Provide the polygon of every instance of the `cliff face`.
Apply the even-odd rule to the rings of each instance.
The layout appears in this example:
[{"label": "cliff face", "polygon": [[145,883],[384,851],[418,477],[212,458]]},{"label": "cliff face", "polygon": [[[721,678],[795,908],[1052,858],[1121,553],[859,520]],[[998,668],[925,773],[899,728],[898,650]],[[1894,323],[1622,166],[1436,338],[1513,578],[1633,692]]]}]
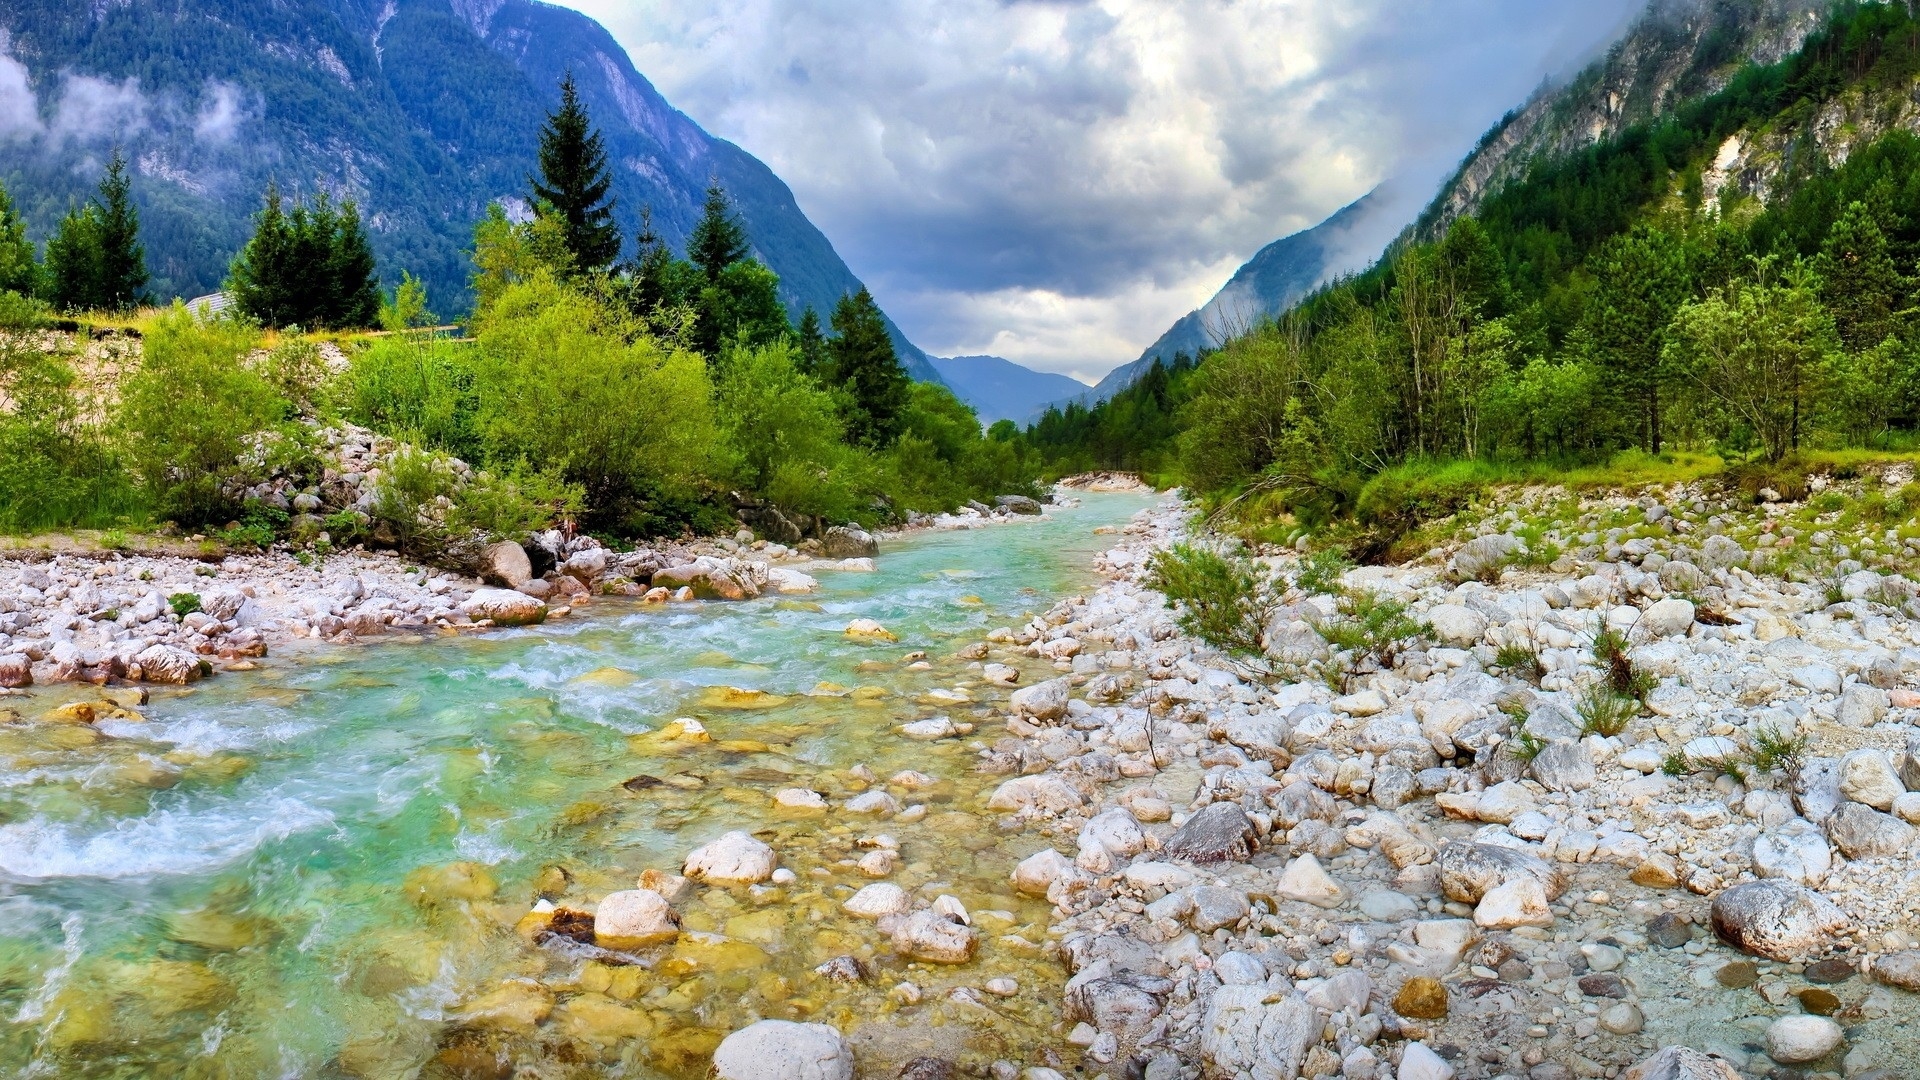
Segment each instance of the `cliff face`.
[{"label": "cliff face", "polygon": [[1543,90],[1490,131],[1444,187],[1415,227],[1423,235],[1432,235],[1458,216],[1473,213],[1484,196],[1524,173],[1533,161],[1568,154],[1621,134],[1627,128],[1665,114],[1681,103],[1720,90],[1745,62],[1774,63],[1798,50],[1829,7],[1827,0],[1656,0],[1607,53],[1562,87]]}]

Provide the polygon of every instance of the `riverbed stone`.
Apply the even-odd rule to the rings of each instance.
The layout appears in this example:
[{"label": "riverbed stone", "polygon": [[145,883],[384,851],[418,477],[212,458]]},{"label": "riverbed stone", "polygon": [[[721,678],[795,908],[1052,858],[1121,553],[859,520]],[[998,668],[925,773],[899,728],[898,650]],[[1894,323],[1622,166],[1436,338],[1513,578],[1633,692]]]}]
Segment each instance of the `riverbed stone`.
[{"label": "riverbed stone", "polygon": [[895,951],[910,959],[947,964],[962,964],[971,961],[978,944],[978,937],[972,929],[930,910],[923,910],[902,916],[898,915],[881,920],[881,930],[889,934]]},{"label": "riverbed stone", "polygon": [[1831,870],[1832,850],[1823,831],[1812,823],[1796,817],[1756,837],[1753,846],[1753,862],[1755,875],[1764,879],[1777,878],[1808,886],[1818,886]]},{"label": "riverbed stone", "polygon": [[822,537],[822,554],[829,559],[874,558],[880,554],[878,539],[864,530],[850,526],[835,526],[828,529]]},{"label": "riverbed stone", "polygon": [[1737,949],[1773,960],[1786,961],[1808,959],[1831,951],[1834,935],[1847,927],[1847,916],[1832,901],[1808,888],[1781,880],[1765,880],[1738,884],[1717,894],[1711,905],[1712,926],[1719,938]]},{"label": "riverbed stone", "polygon": [[1026,895],[1045,897],[1056,881],[1073,873],[1075,868],[1072,862],[1054,848],[1045,848],[1021,861],[1011,873],[1010,879],[1016,891]]},{"label": "riverbed stone", "polygon": [[1669,596],[1647,607],[1642,613],[1636,629],[1640,637],[1650,640],[1685,634],[1695,621],[1695,607],[1689,600]]},{"label": "riverbed stone", "polygon": [[1402,1016],[1414,1019],[1433,1020],[1443,1019],[1448,1015],[1449,1001],[1445,985],[1438,979],[1426,976],[1417,976],[1407,981],[1395,995],[1392,1001],[1393,1010]]},{"label": "riverbed stone", "polygon": [[1894,800],[1906,791],[1893,765],[1884,752],[1876,749],[1861,749],[1848,754],[1840,760],[1840,792],[1846,799],[1883,811],[1890,810]]},{"label": "riverbed stone", "polygon": [[1015,691],[1011,696],[1010,703],[1014,715],[1030,717],[1038,720],[1047,721],[1057,720],[1066,714],[1070,698],[1070,685],[1067,679],[1052,679]]},{"label": "riverbed stone", "polygon": [[1198,811],[1165,843],[1163,850],[1166,857],[1204,864],[1231,861],[1247,861],[1258,847],[1258,837],[1251,821],[1238,805],[1231,803],[1212,803]]},{"label": "riverbed stone", "polygon": [[1833,813],[1826,821],[1827,834],[1836,848],[1849,859],[1869,859],[1903,854],[1913,846],[1916,834],[1915,827],[1889,814],[1882,813],[1858,802],[1848,802]]},{"label": "riverbed stone", "polygon": [[1439,852],[1441,889],[1448,899],[1476,905],[1490,890],[1520,878],[1530,878],[1540,885],[1543,896],[1549,901],[1557,898],[1566,888],[1567,880],[1560,870],[1531,853],[1497,845],[1454,840],[1442,846]]},{"label": "riverbed stone", "polygon": [[762,1020],[728,1035],[713,1053],[714,1080],[853,1080],[855,1069],[855,1056],[839,1033],[827,1025],[775,1020]]},{"label": "riverbed stone", "polygon": [[1423,1043],[1417,1041],[1408,1044],[1402,1052],[1400,1064],[1394,1080],[1451,1080],[1456,1075],[1453,1066],[1444,1058]]},{"label": "riverbed stone", "polygon": [[1475,907],[1474,920],[1477,925],[1489,929],[1510,929],[1523,926],[1543,927],[1552,926],[1553,916],[1545,891],[1538,880],[1529,876],[1520,876],[1487,890]]},{"label": "riverbed stone", "polygon": [[520,544],[508,541],[503,541],[489,545],[482,550],[480,557],[480,577],[489,584],[506,589],[516,589],[534,578],[532,563],[525,550]]},{"label": "riverbed stone", "polygon": [[890,883],[881,882],[864,886],[844,903],[842,908],[850,914],[862,918],[877,920],[888,916],[906,914],[911,908],[912,900],[901,887]]},{"label": "riverbed stone", "polygon": [[1321,1023],[1315,1009],[1297,994],[1269,1003],[1266,987],[1224,986],[1214,993],[1201,1024],[1201,1054],[1225,1075],[1249,1074],[1288,1077],[1297,1076],[1308,1049],[1319,1042]]},{"label": "riverbed stone", "polygon": [[634,889],[611,893],[601,900],[596,909],[594,923],[595,943],[605,948],[620,950],[640,948],[673,940],[679,934],[679,918],[665,898],[650,890]]},{"label": "riverbed stone", "polygon": [[1040,773],[1013,778],[1002,783],[988,799],[988,809],[1008,811],[1034,811],[1050,814],[1059,814],[1084,806],[1085,799],[1076,788],[1062,777],[1053,773]]},{"label": "riverbed stone", "polygon": [[1914,992],[1920,992],[1920,950],[1904,950],[1883,955],[1873,961],[1871,972],[1874,979],[1883,984]]},{"label": "riverbed stone", "polygon": [[1620,1080],[1741,1080],[1741,1074],[1723,1060],[1686,1046],[1672,1046],[1661,1050],[1623,1072]]},{"label": "riverbed stone", "polygon": [[766,881],[772,876],[777,861],[773,848],[742,831],[731,831],[690,853],[684,864],[683,873],[687,878],[716,885],[755,884]]},{"label": "riverbed stone", "polygon": [[536,624],[544,621],[548,613],[547,605],[539,599],[514,590],[496,589],[479,589],[461,605],[461,612],[474,621],[491,620],[495,625],[505,627]]},{"label": "riverbed stone", "polygon": [[1838,1048],[1844,1039],[1844,1033],[1838,1024],[1826,1017],[1809,1015],[1791,1015],[1778,1018],[1768,1027],[1765,1037],[1768,1056],[1783,1064],[1803,1064],[1820,1060]]}]

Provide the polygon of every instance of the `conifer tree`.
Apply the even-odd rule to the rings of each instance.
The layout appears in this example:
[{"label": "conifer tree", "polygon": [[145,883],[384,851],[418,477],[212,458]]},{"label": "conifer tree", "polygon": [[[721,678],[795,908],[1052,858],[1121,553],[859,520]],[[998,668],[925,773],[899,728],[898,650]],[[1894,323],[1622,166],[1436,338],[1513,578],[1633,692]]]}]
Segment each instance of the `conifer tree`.
[{"label": "conifer tree", "polygon": [[46,244],[44,267],[47,300],[57,309],[64,311],[81,311],[93,308],[100,293],[99,276],[99,247],[97,215],[91,205],[72,205],[60,221]]},{"label": "conifer tree", "polygon": [[99,288],[99,307],[111,310],[128,310],[141,302],[149,276],[145,263],[143,246],[139,243],[139,215],[130,198],[130,186],[124,154],[116,149],[100,185],[98,198]]},{"label": "conifer tree", "polygon": [[899,433],[909,396],[910,380],[899,362],[883,316],[868,290],[863,288],[856,294],[843,295],[832,315],[831,325],[835,335],[826,345],[827,362],[822,382],[845,391],[847,403],[847,431],[851,440],[877,449],[891,444]]},{"label": "conifer tree", "polygon": [[746,231],[733,213],[727,195],[717,182],[711,182],[706,194],[702,217],[691,232],[688,241],[688,259],[705,273],[710,282],[717,282],[727,267],[748,257],[750,248]]},{"label": "conifer tree", "polygon": [[818,373],[826,362],[825,341],[818,314],[810,304],[804,311],[797,330],[799,348],[797,362],[800,369],[810,375]]},{"label": "conifer tree", "polygon": [[1897,330],[1895,317],[1905,285],[1891,255],[1885,233],[1866,202],[1854,201],[1848,205],[1825,238],[1816,266],[1822,280],[1821,296],[1835,323],[1840,340],[1849,351],[1860,352],[1880,345]]},{"label": "conifer tree", "polygon": [[1675,376],[1663,357],[1669,324],[1681,305],[1691,297],[1685,247],[1669,233],[1642,226],[1609,242],[1592,260],[1598,288],[1587,313],[1587,327],[1614,388],[1637,407],[1640,446],[1654,454],[1661,450],[1665,389]]},{"label": "conifer tree", "polygon": [[267,326],[347,329],[376,325],[381,311],[374,257],[353,202],[336,207],[323,191],[306,204],[295,203],[289,212],[276,184],[270,182],[263,208],[256,218],[255,233],[231,264],[228,287],[242,311]]},{"label": "conifer tree", "polygon": [[378,325],[381,299],[376,272],[376,260],[355,203],[346,201],[329,222],[315,223],[328,232],[325,262],[329,304],[320,314],[319,323],[330,328],[362,328]]},{"label": "conifer tree", "polygon": [[588,112],[580,100],[571,71],[561,80],[561,108],[550,114],[542,130],[538,158],[541,176],[531,180],[536,214],[557,216],[564,222],[566,243],[577,267],[585,272],[605,269],[618,258],[622,243],[617,224],[613,220],[614,201],[608,197],[612,181],[603,136],[592,128]]},{"label": "conifer tree", "polygon": [[24,296],[33,295],[38,285],[38,270],[33,242],[26,236],[25,223],[18,213],[8,193],[0,186],[0,291],[13,291]]}]

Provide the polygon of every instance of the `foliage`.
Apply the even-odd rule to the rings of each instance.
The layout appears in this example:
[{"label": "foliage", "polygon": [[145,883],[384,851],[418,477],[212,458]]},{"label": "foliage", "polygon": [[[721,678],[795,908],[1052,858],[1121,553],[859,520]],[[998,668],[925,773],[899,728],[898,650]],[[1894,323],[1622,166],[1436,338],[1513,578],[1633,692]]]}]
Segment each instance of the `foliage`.
[{"label": "foliage", "polygon": [[1575,709],[1583,735],[1613,736],[1620,734],[1639,713],[1640,705],[1635,699],[1618,693],[1609,685],[1601,683],[1591,683],[1584,688],[1576,700]]},{"label": "foliage", "polygon": [[818,376],[824,384],[841,394],[841,412],[850,440],[872,448],[884,447],[900,434],[908,402],[910,380],[900,364],[882,314],[868,291],[863,288],[858,293],[844,295],[830,318],[834,336],[826,344],[825,362]]},{"label": "foliage", "polygon": [[64,355],[33,350],[9,338],[0,338],[0,531],[27,532],[67,526],[100,527],[141,511],[140,501],[116,457],[106,433],[88,419],[73,368]]},{"label": "foliage", "polygon": [[716,397],[721,427],[736,458],[739,479],[747,489],[758,492],[791,515],[849,521],[863,512],[877,478],[871,460],[843,442],[841,423],[833,397],[798,368],[794,349],[783,341],[756,349],[738,345],[728,355]]},{"label": "foliage", "polygon": [[84,205],[71,208],[48,243],[45,268],[47,299],[60,310],[125,311],[139,303],[148,280],[144,251],[139,241],[139,213],[132,201],[124,154],[114,152],[94,198]]},{"label": "foliage", "polygon": [[278,428],[288,406],[263,376],[243,363],[259,342],[256,330],[231,320],[200,321],[179,305],[154,322],[146,337],[142,364],[124,384],[115,421],[124,433],[131,469],[155,509],[164,516],[192,525],[227,520],[234,508],[222,485],[234,472],[251,436]]},{"label": "foliage", "polygon": [[398,333],[432,327],[439,318],[427,308],[428,299],[425,285],[410,273],[403,270],[401,282],[396,286],[392,299],[380,305],[378,325],[387,332]]},{"label": "foliage", "polygon": [[1749,761],[1759,772],[1785,771],[1790,776],[1797,775],[1811,741],[1805,734],[1787,735],[1775,728],[1758,728],[1752,734]]},{"label": "foliage", "polygon": [[168,598],[169,607],[176,616],[183,618],[188,615],[202,610],[202,603],[201,598],[198,594],[183,592],[171,594]]},{"label": "foliage", "polygon": [[1513,737],[1506,742],[1504,747],[1516,760],[1531,763],[1550,745],[1548,741],[1522,727],[1515,731]]},{"label": "foliage", "polygon": [[381,338],[352,357],[338,396],[343,413],[354,422],[471,461],[481,460],[482,450],[478,421],[479,399],[475,388],[474,351],[471,345],[404,336]]},{"label": "foliage", "polygon": [[0,293],[12,293],[22,296],[32,296],[40,285],[39,268],[36,263],[34,245],[27,235],[26,223],[4,187],[0,187]]},{"label": "foliage", "polygon": [[380,298],[373,255],[355,203],[349,201],[336,205],[324,191],[287,209],[277,185],[269,184],[252,236],[233,261],[227,286],[240,310],[266,327],[363,328],[376,325],[380,315]]},{"label": "foliage", "polygon": [[564,244],[576,268],[587,272],[606,268],[618,258],[622,243],[618,225],[612,220],[614,205],[608,194],[613,183],[603,136],[592,128],[590,117],[580,100],[571,71],[560,83],[560,108],[549,114],[540,135],[538,158],[541,177],[530,181],[536,215],[559,222]]},{"label": "foliage", "polygon": [[1352,589],[1344,592],[1338,600],[1336,616],[1319,622],[1315,629],[1330,647],[1374,661],[1383,667],[1390,667],[1399,653],[1412,642],[1429,634],[1429,628],[1409,614],[1405,603],[1369,589]]},{"label": "foliage", "polygon": [[1353,568],[1353,564],[1339,549],[1327,548],[1312,553],[1299,560],[1295,582],[1298,588],[1310,594],[1327,595],[1336,593],[1341,589],[1343,576]]},{"label": "foliage", "polygon": [[1225,554],[1186,543],[1154,552],[1149,564],[1146,585],[1164,594],[1168,606],[1177,609],[1176,622],[1186,632],[1235,657],[1252,658],[1263,655],[1266,626],[1282,599],[1270,577],[1242,554]]}]

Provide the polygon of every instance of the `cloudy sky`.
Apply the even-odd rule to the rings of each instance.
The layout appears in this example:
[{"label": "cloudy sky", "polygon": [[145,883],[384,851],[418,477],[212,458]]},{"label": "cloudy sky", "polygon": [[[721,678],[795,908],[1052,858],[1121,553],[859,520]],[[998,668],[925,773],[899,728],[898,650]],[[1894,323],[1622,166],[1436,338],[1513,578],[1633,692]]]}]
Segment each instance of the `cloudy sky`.
[{"label": "cloudy sky", "polygon": [[936,355],[991,353],[1088,381],[1135,357],[1178,317],[1205,302],[1246,258],[1270,241],[1313,224],[1384,182],[1405,221],[1489,126],[1548,78],[1570,72],[1621,31],[1640,0],[761,0],[561,0],[603,21],[669,99],[705,127],[763,159],[793,188],[800,204],[916,343]]}]

